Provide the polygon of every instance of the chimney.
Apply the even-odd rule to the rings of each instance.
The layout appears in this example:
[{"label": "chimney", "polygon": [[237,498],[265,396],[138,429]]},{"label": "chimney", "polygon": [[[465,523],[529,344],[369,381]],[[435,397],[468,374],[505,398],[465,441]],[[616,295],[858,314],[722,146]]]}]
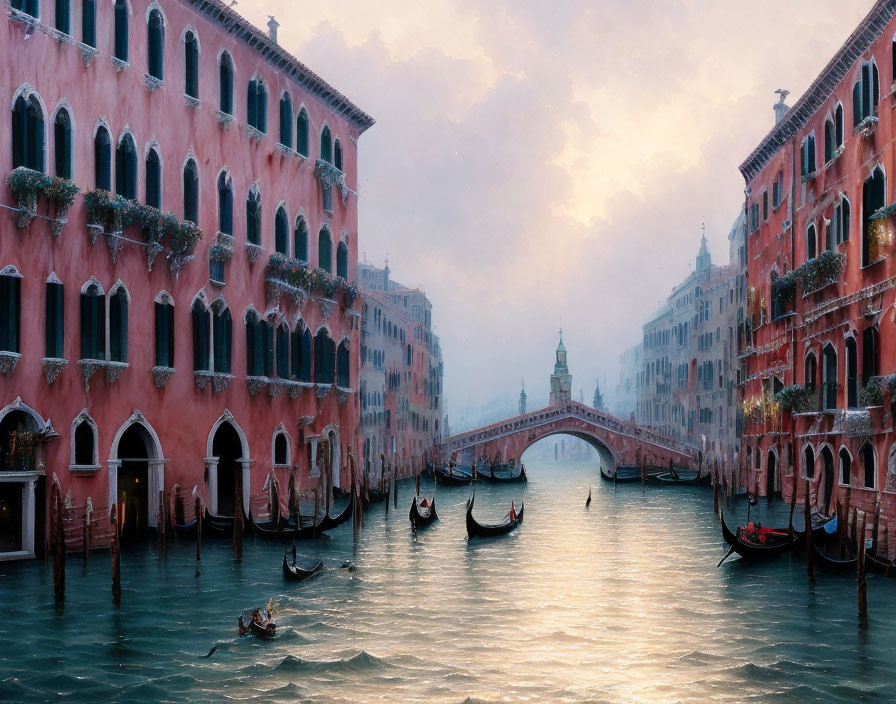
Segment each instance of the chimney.
[{"label": "chimney", "polygon": [[269,38],[275,43],[277,43],[277,37],[279,24],[273,15],[270,15],[267,25],[268,29]]},{"label": "chimney", "polygon": [[775,125],[779,124],[791,107],[786,105],[784,101],[789,94],[789,91],[783,89],[779,89],[774,92],[779,95],[779,100],[773,107],[775,115]]}]

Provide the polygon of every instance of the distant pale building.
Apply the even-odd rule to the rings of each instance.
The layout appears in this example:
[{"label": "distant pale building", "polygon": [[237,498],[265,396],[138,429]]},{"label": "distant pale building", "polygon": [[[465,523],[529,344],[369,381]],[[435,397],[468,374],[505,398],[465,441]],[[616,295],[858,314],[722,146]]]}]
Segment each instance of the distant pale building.
[{"label": "distant pale building", "polygon": [[526,413],[526,409],[527,397],[525,390],[525,382],[523,381],[519,402],[519,414],[522,415]]},{"label": "distant pale building", "polygon": [[556,359],[553,373],[550,378],[550,383],[551,389],[549,402],[550,406],[561,406],[571,400],[571,392],[572,376],[569,372],[567,361],[567,351],[563,342],[561,330],[559,343],[556,352]]}]

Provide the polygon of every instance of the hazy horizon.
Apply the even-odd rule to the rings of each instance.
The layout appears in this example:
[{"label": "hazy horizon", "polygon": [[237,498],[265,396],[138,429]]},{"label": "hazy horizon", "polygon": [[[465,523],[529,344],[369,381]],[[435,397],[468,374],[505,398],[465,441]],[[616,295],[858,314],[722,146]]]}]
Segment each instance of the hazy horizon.
[{"label": "hazy horizon", "polygon": [[[507,394],[516,398],[523,378],[531,398],[546,397],[558,331],[562,323],[576,399],[582,387],[589,403],[598,377],[605,397],[616,383],[619,353],[639,341],[642,322],[692,269],[704,223],[714,264],[728,262],[727,234],[743,202],[744,183],[737,167],[772,126],[776,88],[788,89],[792,106],[871,7],[871,3],[828,0],[726,4],[694,0],[657,6],[644,0],[593,3],[436,0],[418,5],[389,0],[302,5],[280,0],[243,0],[236,9],[261,28],[272,13],[280,23],[279,42],[378,121],[360,140],[360,258],[381,266],[387,254],[395,280],[427,290],[445,361],[445,408],[449,418]],[[778,27],[802,27],[783,40]]]}]

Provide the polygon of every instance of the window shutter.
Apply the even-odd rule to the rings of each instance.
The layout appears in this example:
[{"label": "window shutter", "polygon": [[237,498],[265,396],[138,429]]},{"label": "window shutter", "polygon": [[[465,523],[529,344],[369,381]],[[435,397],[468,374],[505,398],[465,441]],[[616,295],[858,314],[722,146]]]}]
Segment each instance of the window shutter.
[{"label": "window shutter", "polygon": [[853,91],[853,124],[854,128],[860,124],[863,118],[862,113],[862,83],[860,79],[854,86]]}]

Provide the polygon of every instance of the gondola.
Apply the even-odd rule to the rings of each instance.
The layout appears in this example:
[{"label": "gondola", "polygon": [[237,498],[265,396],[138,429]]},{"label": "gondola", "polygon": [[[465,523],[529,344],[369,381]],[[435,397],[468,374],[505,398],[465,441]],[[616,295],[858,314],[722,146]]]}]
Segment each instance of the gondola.
[{"label": "gondola", "polygon": [[735,534],[728,528],[722,512],[721,519],[723,538],[730,547],[729,554],[734,551],[746,560],[758,560],[789,551],[794,540],[791,532],[784,529],[774,529],[758,527],[753,533],[749,532],[743,527],[738,527]]},{"label": "gondola", "polygon": [[469,485],[473,480],[472,473],[461,470],[456,467],[450,466],[446,469],[440,467],[436,471],[439,483],[451,485]]},{"label": "gondola", "polygon": [[524,507],[524,502],[521,506],[514,519],[508,516],[508,520],[501,524],[480,524],[473,518],[472,513],[475,495],[474,493],[468,502],[466,516],[466,521],[467,533],[469,538],[480,537],[493,537],[509,533],[516,529],[523,521]]},{"label": "gondola", "polygon": [[271,520],[258,522],[252,518],[251,522],[256,536],[266,539],[295,540],[308,540],[318,538],[323,532],[323,519],[315,526],[309,517],[309,523],[297,527],[294,522],[281,517],[277,526]]},{"label": "gondola", "polygon": [[700,474],[692,470],[681,470],[677,469],[674,473],[671,471],[666,471],[647,475],[647,480],[654,484],[662,486],[675,485],[693,485],[702,486],[711,485],[712,477],[710,473]]},{"label": "gondola", "polygon": [[[189,540],[193,540],[196,538],[198,526],[198,521],[195,519],[184,524],[179,524],[175,523],[173,527],[178,539]],[[232,531],[232,523],[231,525],[231,533]]]},{"label": "gondola", "polygon": [[[836,515],[829,517],[816,512],[812,514],[811,518],[813,543],[825,544],[830,542],[838,536],[838,525]],[[792,526],[792,531],[795,537],[794,542],[797,549],[805,544],[805,531],[803,527]]]},{"label": "gondola", "polygon": [[[206,507],[202,523],[203,535],[222,537],[231,537],[233,533],[234,520],[233,516],[218,515],[210,513]],[[248,530],[249,523],[247,521],[244,525],[244,530]]]},{"label": "gondola", "polygon": [[323,562],[319,560],[315,562],[311,562],[305,566],[299,566],[294,555],[293,560],[293,564],[289,564],[286,554],[284,554],[282,566],[283,573],[285,578],[291,581],[303,581],[307,579],[321,571],[323,567]]},{"label": "gondola", "polygon": [[276,634],[276,625],[270,612],[266,609],[258,609],[262,619],[261,623],[256,622],[253,616],[255,610],[248,610],[239,616],[238,621],[239,634],[242,635],[252,634],[259,638],[267,640],[273,639]]},{"label": "gondola", "polygon": [[350,492],[350,498],[345,508],[337,515],[333,517],[328,514],[322,518],[318,527],[318,531],[327,531],[339,526],[351,519],[353,513],[354,501],[354,492]]},{"label": "gondola", "polygon": [[640,467],[634,466],[635,467],[621,466],[617,467],[614,473],[610,474],[605,472],[601,465],[600,471],[602,479],[612,482],[620,483],[641,481],[641,472]]},{"label": "gondola", "polygon": [[823,549],[817,543],[813,543],[813,563],[827,570],[834,571],[846,571],[848,570],[857,571],[857,557],[835,557]]},{"label": "gondola", "polygon": [[515,483],[528,481],[524,465],[519,465],[519,471],[515,471],[513,466],[506,464],[497,466],[497,468],[491,466],[487,469],[477,470],[477,479],[482,481],[496,483]]},{"label": "gondola", "polygon": [[434,496],[429,502],[429,505],[425,507],[419,506],[417,496],[413,496],[411,507],[410,506],[409,518],[415,530],[428,526],[438,518],[436,511]]}]

